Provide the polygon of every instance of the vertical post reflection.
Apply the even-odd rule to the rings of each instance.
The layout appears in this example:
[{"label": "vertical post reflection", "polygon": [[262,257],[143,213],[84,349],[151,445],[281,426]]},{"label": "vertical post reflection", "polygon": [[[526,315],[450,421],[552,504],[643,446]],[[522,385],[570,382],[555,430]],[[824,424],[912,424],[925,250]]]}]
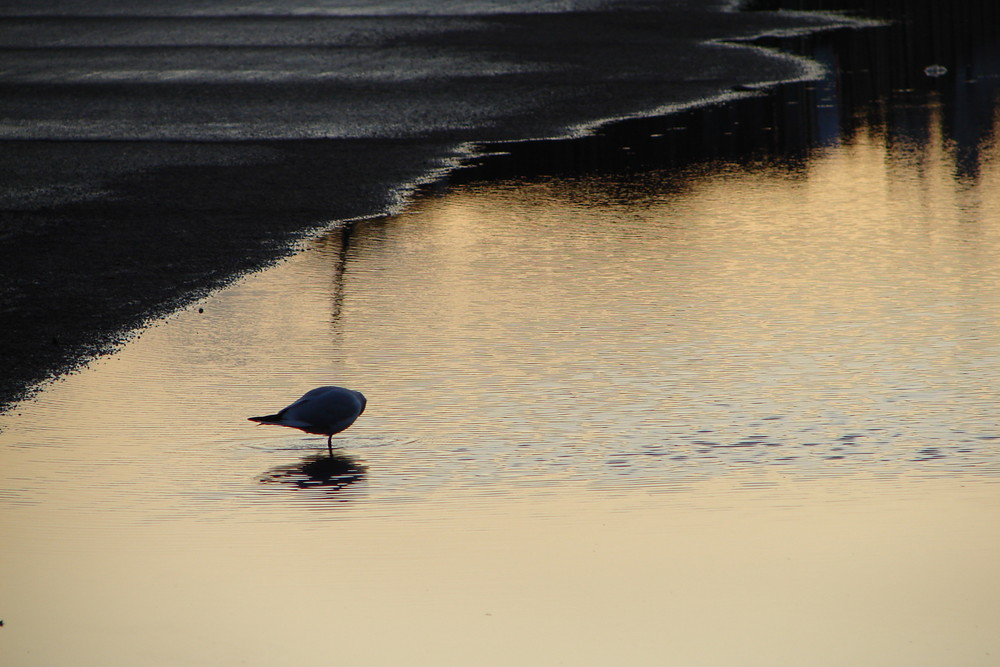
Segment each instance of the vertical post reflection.
[{"label": "vertical post reflection", "polygon": [[355,233],[356,222],[349,222],[314,240],[314,247],[325,258],[330,262],[332,270],[330,280],[330,323],[336,328],[342,315],[345,295],[345,277],[352,238]]}]

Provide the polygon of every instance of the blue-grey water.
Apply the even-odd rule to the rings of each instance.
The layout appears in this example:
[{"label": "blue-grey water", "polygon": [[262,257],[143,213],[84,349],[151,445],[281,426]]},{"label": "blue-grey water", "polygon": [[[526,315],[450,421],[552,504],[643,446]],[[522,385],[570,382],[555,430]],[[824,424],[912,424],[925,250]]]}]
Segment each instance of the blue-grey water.
[{"label": "blue-grey water", "polygon": [[[770,32],[838,24],[821,16],[725,12],[725,3],[501,3],[323,3],[166,2],[126,7],[117,2],[6,5],[3,11],[3,139],[225,141],[300,139],[435,137],[440,144],[496,138],[521,139],[568,132],[579,126],[718,96],[736,84],[792,79],[808,73],[808,62],[746,46],[705,42],[709,39],[745,39]],[[687,70],[696,60],[699,65],[694,77]]]}]

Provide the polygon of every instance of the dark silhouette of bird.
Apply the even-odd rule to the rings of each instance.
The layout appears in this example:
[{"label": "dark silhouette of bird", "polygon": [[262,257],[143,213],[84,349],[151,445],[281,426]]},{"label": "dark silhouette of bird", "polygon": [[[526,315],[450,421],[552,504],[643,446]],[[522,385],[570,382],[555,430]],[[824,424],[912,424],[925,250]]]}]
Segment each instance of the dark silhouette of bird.
[{"label": "dark silhouette of bird", "polygon": [[299,429],[308,433],[328,436],[328,451],[333,458],[332,435],[349,428],[364,411],[366,406],[366,397],[360,392],[336,386],[325,386],[310,390],[296,401],[275,414],[248,418],[261,424],[286,426]]}]

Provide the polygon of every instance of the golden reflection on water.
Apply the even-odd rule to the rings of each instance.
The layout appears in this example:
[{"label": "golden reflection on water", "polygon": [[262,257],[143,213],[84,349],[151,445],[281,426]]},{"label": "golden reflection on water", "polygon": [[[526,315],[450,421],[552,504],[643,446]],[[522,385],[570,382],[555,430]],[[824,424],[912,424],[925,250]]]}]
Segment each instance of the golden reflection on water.
[{"label": "golden reflection on water", "polygon": [[[1000,366],[1000,158],[996,144],[984,144],[975,176],[957,175],[953,149],[938,135],[917,146],[872,130],[819,152],[802,165],[709,165],[682,175],[648,174],[626,182],[593,179],[470,186],[418,202],[407,214],[333,231],[304,253],[150,329],[118,355],[61,382],[2,419],[2,662],[13,664],[266,664],[329,661],[345,664],[761,664],[983,664],[998,653],[1000,458],[996,409]],[[337,439],[344,454],[330,465],[319,462],[325,439],[286,430],[256,428],[244,420],[329,382],[361,389],[370,399],[365,416]]]}]

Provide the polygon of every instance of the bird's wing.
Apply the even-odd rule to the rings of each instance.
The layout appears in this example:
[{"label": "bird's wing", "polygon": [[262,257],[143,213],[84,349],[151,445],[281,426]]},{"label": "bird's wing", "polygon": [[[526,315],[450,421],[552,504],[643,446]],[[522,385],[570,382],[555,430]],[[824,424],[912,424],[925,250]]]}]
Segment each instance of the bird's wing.
[{"label": "bird's wing", "polygon": [[286,420],[291,419],[308,422],[314,424],[332,424],[348,419],[353,419],[356,415],[356,410],[352,402],[343,400],[339,397],[328,401],[320,399],[301,399],[284,410],[282,416]]},{"label": "bird's wing", "polygon": [[262,423],[294,427],[312,433],[330,434],[339,432],[352,424],[364,408],[364,401],[357,392],[337,387],[319,387],[308,392],[300,398],[274,415],[250,419]]},{"label": "bird's wing", "polygon": [[287,425],[297,427],[299,426],[290,422],[299,420],[293,419],[289,419],[291,410],[293,415],[298,411],[299,407],[310,401],[309,395],[317,390],[312,390],[305,395],[275,414],[249,418],[249,420],[266,424]]}]

